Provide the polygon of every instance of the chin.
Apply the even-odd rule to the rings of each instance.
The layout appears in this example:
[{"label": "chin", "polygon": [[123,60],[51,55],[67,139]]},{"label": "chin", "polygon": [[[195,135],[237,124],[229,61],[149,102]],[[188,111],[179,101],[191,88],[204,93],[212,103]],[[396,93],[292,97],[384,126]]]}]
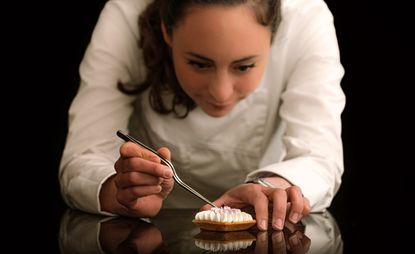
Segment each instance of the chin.
[{"label": "chin", "polygon": [[219,106],[213,104],[207,103],[204,101],[203,101],[199,103],[196,100],[197,105],[201,108],[203,112],[212,117],[218,118],[223,117],[230,113],[236,104],[237,103],[230,103],[226,105],[220,106]]},{"label": "chin", "polygon": [[215,118],[219,118],[224,116],[228,113],[207,113],[208,115]]},{"label": "chin", "polygon": [[204,109],[202,108],[203,111],[208,115],[212,117],[219,118],[225,116],[230,112],[232,108],[226,109],[220,109],[222,110],[214,109]]}]

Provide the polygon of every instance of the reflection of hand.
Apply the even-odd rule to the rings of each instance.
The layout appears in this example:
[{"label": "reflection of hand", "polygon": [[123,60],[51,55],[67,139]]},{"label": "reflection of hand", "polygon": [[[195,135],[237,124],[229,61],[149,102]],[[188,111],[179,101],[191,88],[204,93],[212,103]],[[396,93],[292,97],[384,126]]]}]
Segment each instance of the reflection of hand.
[{"label": "reflection of hand", "polygon": [[168,253],[164,250],[164,246],[161,233],[157,227],[152,224],[139,220],[121,217],[101,223],[101,228],[99,236],[101,247],[106,253],[117,253],[121,254],[130,253]]},{"label": "reflection of hand", "polygon": [[309,249],[311,245],[311,241],[307,236],[302,233],[298,231],[294,232],[296,233],[291,234],[288,238],[288,242],[287,249],[291,251],[291,253],[306,253]]},{"label": "reflection of hand", "polygon": [[[309,238],[300,231],[294,231],[296,232],[286,234],[282,231],[278,231],[266,232],[260,231],[257,235],[257,239],[255,249],[255,254],[267,253],[280,254],[284,254],[288,251],[293,254],[303,254],[307,252],[311,246],[311,242]],[[269,247],[272,251],[268,251]],[[271,238],[271,241],[268,239]]]}]

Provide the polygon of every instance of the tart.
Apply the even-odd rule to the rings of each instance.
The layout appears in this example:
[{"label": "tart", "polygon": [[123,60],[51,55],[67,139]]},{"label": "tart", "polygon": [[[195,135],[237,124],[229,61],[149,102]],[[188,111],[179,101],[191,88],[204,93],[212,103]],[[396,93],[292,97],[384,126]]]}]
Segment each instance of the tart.
[{"label": "tart", "polygon": [[197,225],[203,230],[228,232],[231,231],[237,231],[246,230],[250,228],[256,224],[256,220],[249,214],[238,209],[228,207],[228,206],[217,208],[211,208],[210,210],[198,212],[192,222]]}]

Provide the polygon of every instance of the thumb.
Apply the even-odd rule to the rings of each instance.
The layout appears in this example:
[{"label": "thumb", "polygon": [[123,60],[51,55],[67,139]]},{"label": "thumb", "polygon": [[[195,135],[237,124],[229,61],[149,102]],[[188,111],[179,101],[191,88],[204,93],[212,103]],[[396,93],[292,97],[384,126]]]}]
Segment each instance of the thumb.
[{"label": "thumb", "polygon": [[169,149],[165,147],[161,147],[163,148],[159,148],[157,151],[163,158],[170,161],[171,159],[171,153]]}]

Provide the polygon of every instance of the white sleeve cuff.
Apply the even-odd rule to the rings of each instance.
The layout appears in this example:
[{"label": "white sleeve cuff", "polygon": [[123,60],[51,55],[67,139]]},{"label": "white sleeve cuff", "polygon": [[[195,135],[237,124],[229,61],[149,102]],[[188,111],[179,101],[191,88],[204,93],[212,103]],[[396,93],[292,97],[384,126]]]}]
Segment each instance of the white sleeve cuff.
[{"label": "white sleeve cuff", "polygon": [[107,212],[101,211],[99,197],[100,191],[103,183],[110,177],[115,174],[114,164],[117,158],[118,143],[114,142],[109,142],[100,146],[89,149],[82,154],[75,156],[66,165],[62,165],[60,176],[61,190],[62,196],[69,207],[96,214],[114,216],[116,215]]}]

